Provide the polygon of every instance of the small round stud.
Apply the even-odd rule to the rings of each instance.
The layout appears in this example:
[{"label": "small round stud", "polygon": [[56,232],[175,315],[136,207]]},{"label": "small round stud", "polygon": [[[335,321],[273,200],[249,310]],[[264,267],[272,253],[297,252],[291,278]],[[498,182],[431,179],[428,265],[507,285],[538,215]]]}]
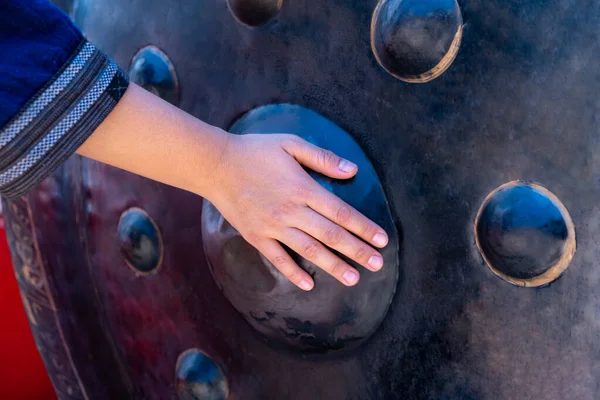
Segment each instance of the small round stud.
[{"label": "small round stud", "polygon": [[265,24],[277,16],[282,6],[283,0],[227,0],[228,5],[235,19],[240,23],[248,27],[254,28]]},{"label": "small round stud", "polygon": [[453,62],[458,52],[462,36],[463,27],[462,16],[458,3],[454,0],[380,0],[373,15],[371,25],[371,44],[372,50],[379,64],[389,73],[402,81],[414,83],[422,83],[430,81],[441,75]]},{"label": "small round stud", "polygon": [[161,264],[163,252],[163,246],[161,234],[157,226],[144,210],[137,208],[130,208],[122,214],[118,224],[117,237],[119,247],[124,258],[129,266],[139,273],[146,274],[155,272]]},{"label": "small round stud", "polygon": [[176,366],[176,388],[178,395],[181,400],[224,400],[228,398],[229,393],[229,389],[227,381],[222,371],[209,356],[197,349],[189,349],[181,354],[178,359]]},{"label": "small round stud", "polygon": [[475,235],[477,246],[489,268],[498,276],[510,283],[520,286],[531,287],[543,286],[555,280],[566,270],[576,250],[576,244],[574,224],[566,208],[555,195],[545,188],[536,184],[513,181],[499,187],[487,196],[478,213],[475,224]]},{"label": "small round stud", "polygon": [[129,71],[130,80],[147,90],[176,106],[179,104],[179,85],[176,72],[174,66],[168,56],[162,50],[155,46],[149,45],[139,50],[134,56],[131,61]]}]

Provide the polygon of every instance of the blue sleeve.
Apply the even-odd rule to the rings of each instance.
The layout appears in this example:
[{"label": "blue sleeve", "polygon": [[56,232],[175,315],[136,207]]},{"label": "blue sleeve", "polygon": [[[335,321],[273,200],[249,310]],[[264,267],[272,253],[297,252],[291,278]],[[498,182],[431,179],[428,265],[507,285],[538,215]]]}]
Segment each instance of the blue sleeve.
[{"label": "blue sleeve", "polygon": [[120,100],[128,85],[127,75],[109,58],[88,42],[65,14],[47,0],[0,0],[0,195],[10,198],[25,194],[62,164],[93,132]]}]

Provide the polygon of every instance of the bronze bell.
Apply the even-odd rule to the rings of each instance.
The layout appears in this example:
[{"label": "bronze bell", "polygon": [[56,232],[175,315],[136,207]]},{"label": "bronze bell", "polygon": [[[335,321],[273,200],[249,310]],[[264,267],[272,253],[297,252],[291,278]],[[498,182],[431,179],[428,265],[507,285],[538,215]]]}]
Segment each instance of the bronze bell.
[{"label": "bronze bell", "polygon": [[[338,287],[315,271],[316,295],[298,293],[237,235],[211,206],[195,196],[77,156],[27,196],[4,205],[14,266],[38,346],[60,399],[599,399],[600,324],[598,287],[600,170],[599,112],[600,2],[557,0],[363,0],[208,1],[200,0],[81,0],[61,3],[84,33],[148,89],[208,123],[243,134],[255,129],[268,133],[283,128],[355,157],[362,166],[356,180],[345,185],[316,177],[320,183],[377,220],[390,234],[382,281],[368,280],[353,289]],[[253,267],[249,275],[238,275],[238,265]]]}]

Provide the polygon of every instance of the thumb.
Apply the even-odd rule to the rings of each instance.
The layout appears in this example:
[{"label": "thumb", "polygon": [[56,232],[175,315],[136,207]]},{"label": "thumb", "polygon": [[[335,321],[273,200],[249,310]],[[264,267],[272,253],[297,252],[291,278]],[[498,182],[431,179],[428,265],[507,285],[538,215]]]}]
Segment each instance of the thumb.
[{"label": "thumb", "polygon": [[343,179],[348,179],[352,177],[357,173],[358,169],[357,165],[343,158],[328,150],[323,149],[305,141],[300,138],[295,138],[283,145],[284,150],[293,157],[301,164],[315,171],[323,174],[332,178]]}]

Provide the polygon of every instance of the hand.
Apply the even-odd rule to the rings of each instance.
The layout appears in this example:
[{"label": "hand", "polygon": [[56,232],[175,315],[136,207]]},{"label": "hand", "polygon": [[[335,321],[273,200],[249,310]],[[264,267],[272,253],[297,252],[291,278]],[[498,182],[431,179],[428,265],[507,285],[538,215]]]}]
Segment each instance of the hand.
[{"label": "hand", "polygon": [[335,179],[349,179],[357,173],[357,166],[328,151],[319,148],[294,135],[229,135],[218,165],[211,192],[205,195],[246,240],[263,254],[276,268],[301,289],[310,291],[315,285],[310,275],[297,265],[278,242],[282,243],[327,272],[347,286],[354,286],[359,280],[359,272],[333,253],[325,245],[343,254],[371,271],[379,271],[383,265],[383,259],[380,253],[354,236],[350,232],[377,247],[385,247],[389,239],[381,228],[321,186],[302,168],[300,164]]},{"label": "hand", "polygon": [[291,135],[232,135],[197,119],[132,83],[115,108],[77,152],[82,155],[163,183],[195,193],[210,200],[250,244],[257,248],[277,268],[294,283],[304,290],[311,290],[314,284],[310,276],[294,262],[280,244],[284,244],[348,286],[356,284],[359,278],[358,272],[324,246],[329,246],[372,271],[380,270],[384,261],[379,253],[349,232],[378,247],[384,247],[389,239],[383,230],[329,192],[312,179],[300,164],[335,179],[349,179],[357,173],[357,166]]}]

